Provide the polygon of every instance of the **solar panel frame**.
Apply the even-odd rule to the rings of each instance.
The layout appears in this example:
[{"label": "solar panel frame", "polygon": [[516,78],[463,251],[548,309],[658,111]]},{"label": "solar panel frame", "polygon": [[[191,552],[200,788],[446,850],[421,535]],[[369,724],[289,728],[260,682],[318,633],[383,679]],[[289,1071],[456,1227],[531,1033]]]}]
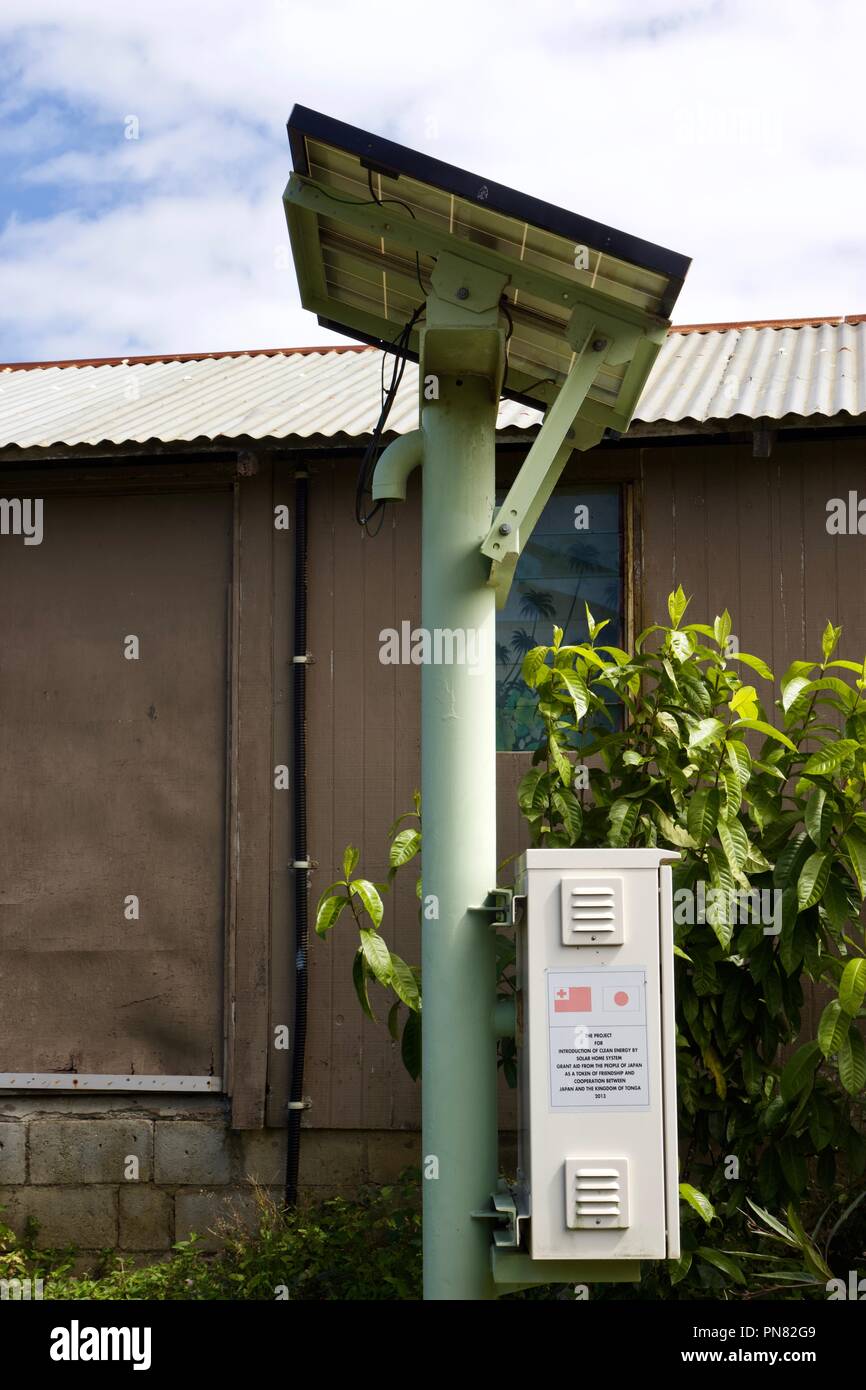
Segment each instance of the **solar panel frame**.
[{"label": "solar panel frame", "polygon": [[[686,257],[536,199],[299,105],[287,122],[294,170],[284,201],[304,305],[316,313],[321,326],[389,351],[426,294],[424,284],[446,244],[453,253],[496,266],[510,274],[504,301],[511,321],[503,395],[535,408],[547,409],[561,388],[575,355],[565,334],[574,303],[587,301],[633,321],[636,314],[653,342],[623,365],[604,364],[581,409],[585,419],[617,431],[626,429],[640,389],[668,325],[664,308],[674,302],[690,262]],[[420,348],[420,325],[412,330],[401,351],[416,362]],[[388,204],[402,205],[399,216],[389,216]],[[575,252],[586,250],[587,262],[581,265]]]},{"label": "solar panel frame", "polygon": [[389,173],[403,175],[471,203],[483,203],[484,208],[536,227],[666,277],[670,282],[657,310],[662,316],[669,316],[691,263],[691,258],[485,178],[300,105],[295,105],[287,124],[294,171],[310,178],[307,153],[308,139],[336,147]]}]

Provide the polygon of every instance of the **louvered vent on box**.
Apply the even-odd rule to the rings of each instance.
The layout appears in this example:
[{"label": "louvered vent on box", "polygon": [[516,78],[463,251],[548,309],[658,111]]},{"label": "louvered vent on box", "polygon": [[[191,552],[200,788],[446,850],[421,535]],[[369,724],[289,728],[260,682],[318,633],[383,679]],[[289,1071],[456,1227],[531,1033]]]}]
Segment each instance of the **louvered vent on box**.
[{"label": "louvered vent on box", "polygon": [[624,941],[623,902],[623,886],[621,877],[589,878],[569,878],[562,879],[561,890],[562,939],[564,945],[619,945]]},{"label": "louvered vent on box", "polygon": [[567,1159],[565,1165],[567,1226],[578,1229],[623,1228],[628,1227],[628,1160],[589,1159],[585,1160]]}]

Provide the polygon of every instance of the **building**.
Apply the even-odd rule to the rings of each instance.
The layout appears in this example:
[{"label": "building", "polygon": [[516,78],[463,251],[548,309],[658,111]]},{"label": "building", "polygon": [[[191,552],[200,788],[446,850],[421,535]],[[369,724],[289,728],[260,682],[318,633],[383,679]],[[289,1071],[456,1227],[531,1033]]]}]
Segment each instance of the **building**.
[{"label": "building", "polygon": [[[14,1227],[35,1215],[45,1243],[151,1251],[211,1224],[226,1197],[248,1212],[250,1176],[278,1189],[284,1182],[287,1103],[299,1040],[292,1035],[300,886],[307,876],[310,911],[353,841],[371,878],[384,878],[386,830],[419,783],[419,667],[382,660],[384,633],[418,621],[420,480],[372,538],[353,519],[357,466],[379,412],[381,359],[375,348],[344,347],[6,366],[0,370],[0,767],[0,1208]],[[780,669],[818,646],[826,618],[843,623],[845,655],[866,652],[858,501],[866,496],[866,315],[775,323],[692,326],[671,331],[627,435],[573,458],[541,521],[500,626],[500,859],[524,844],[514,793],[533,739],[516,703],[515,661],[528,640],[542,640],[555,620],[580,633],[584,600],[623,640],[664,611],[668,590],[682,582],[699,618],[729,607],[739,643]],[[351,982],[352,930],[342,922],[326,943],[311,940],[300,1180],[306,1192],[388,1177],[418,1158],[419,1095],[385,1029],[362,1019]],[[499,479],[505,487],[539,424],[538,413],[507,400],[499,415]],[[420,954],[413,885],[403,884],[388,909],[388,942],[410,962]],[[409,366],[387,428],[400,433],[417,425],[417,377]],[[306,758],[307,870],[298,867],[300,771]],[[827,528],[833,498],[845,502],[846,533]],[[513,1123],[510,1097],[503,1095],[503,1128]],[[295,702],[305,687],[305,721]]]}]

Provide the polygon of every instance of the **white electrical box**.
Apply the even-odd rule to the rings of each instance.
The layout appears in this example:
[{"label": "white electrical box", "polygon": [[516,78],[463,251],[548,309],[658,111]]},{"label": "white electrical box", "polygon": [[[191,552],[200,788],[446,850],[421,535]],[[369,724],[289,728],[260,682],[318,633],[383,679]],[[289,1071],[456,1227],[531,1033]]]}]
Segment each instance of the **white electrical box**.
[{"label": "white electrical box", "polygon": [[529,1229],[528,1246],[532,1259],[627,1260],[678,1258],[679,1249],[672,896],[670,863],[676,852],[652,849],[528,850],[518,863],[516,893],[525,896],[525,910],[517,929],[518,991],[517,1026],[520,1120],[518,1198]]}]

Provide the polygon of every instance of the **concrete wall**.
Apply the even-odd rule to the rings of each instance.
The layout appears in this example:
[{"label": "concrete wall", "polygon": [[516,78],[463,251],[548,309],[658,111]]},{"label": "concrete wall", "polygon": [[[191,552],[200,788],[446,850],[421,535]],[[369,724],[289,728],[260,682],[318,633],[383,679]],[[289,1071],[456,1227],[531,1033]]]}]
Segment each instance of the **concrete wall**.
[{"label": "concrete wall", "polygon": [[249,1225],[255,1221],[254,1181],[280,1202],[285,1170],[285,1130],[230,1131],[227,1102],[216,1098],[133,1096],[3,1096],[0,1106],[0,1221],[22,1235],[30,1218],[39,1223],[37,1243],[40,1247],[74,1245],[81,1254],[95,1254],[109,1247],[133,1254],[163,1252],[195,1230],[211,1250],[219,1241],[212,1228],[228,1218]]},{"label": "concrete wall", "polygon": [[[129,1096],[0,1096],[0,1221],[22,1236],[30,1219],[38,1222],[37,1247],[76,1247],[79,1268],[91,1268],[106,1249],[149,1260],[169,1252],[172,1245],[196,1232],[204,1249],[215,1250],[220,1245],[220,1228],[230,1221],[254,1230],[258,1214],[253,1184],[261,1186],[278,1205],[283,1202],[286,1130],[231,1131],[228,1102],[217,1098]],[[420,1136],[417,1131],[305,1128],[302,1133],[300,1176],[302,1200],[310,1202],[340,1194],[349,1196],[366,1184],[394,1183],[405,1170],[420,1166]],[[501,1139],[503,1171],[512,1172],[516,1164],[516,1136],[508,1132]],[[136,1158],[138,1177],[127,1176]]]}]

